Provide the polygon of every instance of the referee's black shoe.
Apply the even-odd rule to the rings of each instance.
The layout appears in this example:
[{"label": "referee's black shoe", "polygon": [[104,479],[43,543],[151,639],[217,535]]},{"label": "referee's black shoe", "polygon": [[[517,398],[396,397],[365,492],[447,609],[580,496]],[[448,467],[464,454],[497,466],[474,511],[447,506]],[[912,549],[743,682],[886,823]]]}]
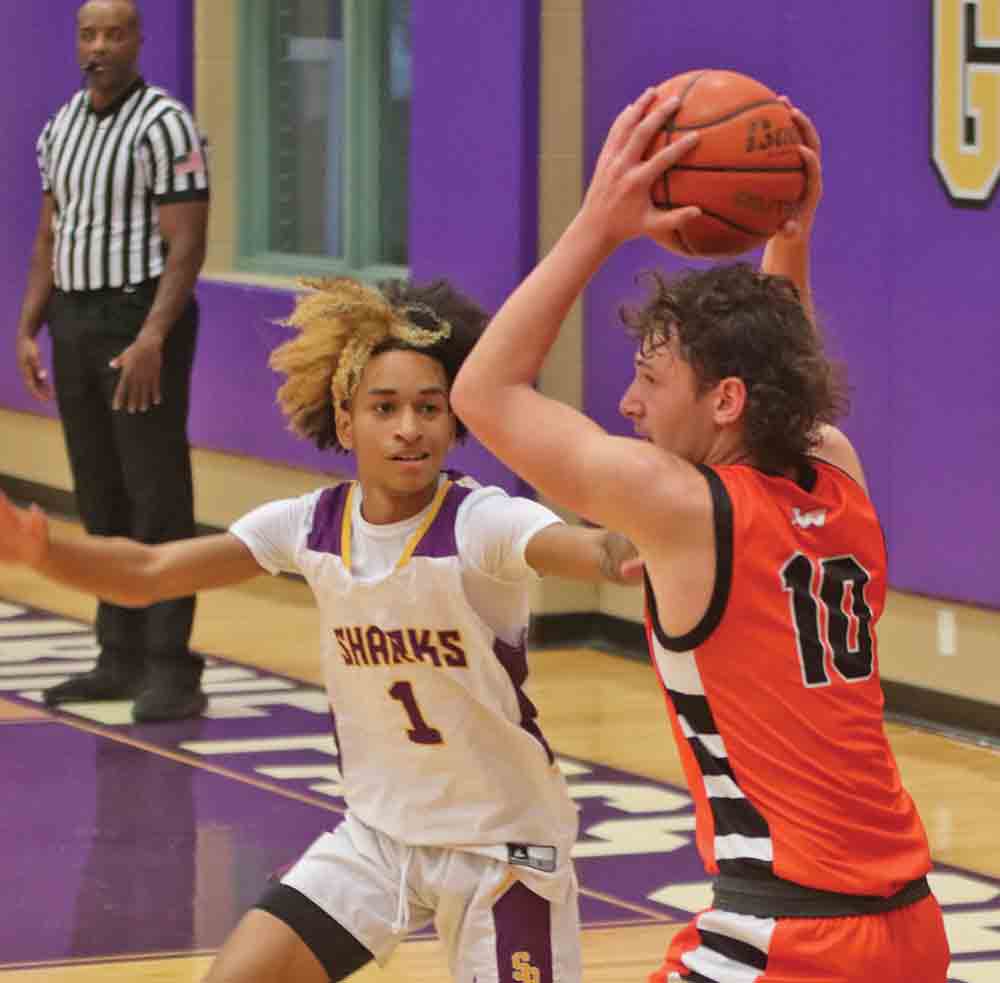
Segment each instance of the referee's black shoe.
[{"label": "referee's black shoe", "polygon": [[46,705],[52,707],[71,702],[132,699],[141,687],[141,674],[123,674],[111,671],[103,666],[72,677],[43,691],[43,700]]},{"label": "referee's black shoe", "polygon": [[161,683],[157,685],[146,685],[138,695],[133,705],[132,714],[134,721],[138,723],[158,722],[183,719],[200,716],[207,706],[208,698],[199,686],[193,687],[166,684]]}]

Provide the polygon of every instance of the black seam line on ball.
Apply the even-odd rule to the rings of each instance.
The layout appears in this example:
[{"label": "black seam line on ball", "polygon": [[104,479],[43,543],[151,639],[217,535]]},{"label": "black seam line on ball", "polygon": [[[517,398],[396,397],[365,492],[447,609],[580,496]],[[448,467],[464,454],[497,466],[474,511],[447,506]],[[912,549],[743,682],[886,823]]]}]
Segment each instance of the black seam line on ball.
[{"label": "black seam line on ball", "polygon": [[771,105],[784,105],[777,99],[770,99],[744,105],[721,117],[687,125],[674,125],[674,130],[678,132],[704,129],[721,124],[742,115],[748,111]]},{"label": "black seam line on ball", "polygon": [[805,166],[793,167],[749,167],[714,165],[676,164],[671,169],[675,171],[729,172],[770,174],[771,173],[799,173],[805,170]]},{"label": "black seam line on ball", "polygon": [[[756,229],[741,225],[716,212],[707,209],[702,206],[698,206],[701,210],[702,216],[710,217],[718,221],[735,230],[754,236],[768,236],[772,233],[766,233]],[[686,206],[678,205],[677,207],[688,207]]]},{"label": "black seam line on ball", "polygon": [[[679,97],[679,102],[677,110],[666,123],[662,129],[664,134],[664,143],[667,147],[671,142],[671,136],[675,129],[675,121],[677,113],[681,111],[685,99],[699,80],[709,73],[705,70],[695,75],[688,83]],[[670,171],[668,168],[661,177],[663,194],[666,208],[672,208],[670,198]]]}]

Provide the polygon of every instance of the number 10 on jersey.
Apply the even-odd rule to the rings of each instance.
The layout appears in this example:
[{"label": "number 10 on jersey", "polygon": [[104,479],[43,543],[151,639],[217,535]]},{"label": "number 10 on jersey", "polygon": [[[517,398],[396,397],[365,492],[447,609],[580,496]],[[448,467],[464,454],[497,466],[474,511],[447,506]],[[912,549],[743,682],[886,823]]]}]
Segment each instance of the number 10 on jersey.
[{"label": "number 10 on jersey", "polygon": [[[871,575],[852,555],[815,560],[802,553],[797,553],[786,562],[781,572],[784,588],[791,596],[791,606],[804,682],[807,687],[827,686],[831,681],[826,666],[826,653],[830,652],[833,667],[844,680],[851,682],[870,678],[873,668],[874,650],[871,628],[873,614],[864,594]],[[825,615],[821,622],[821,608]]]}]

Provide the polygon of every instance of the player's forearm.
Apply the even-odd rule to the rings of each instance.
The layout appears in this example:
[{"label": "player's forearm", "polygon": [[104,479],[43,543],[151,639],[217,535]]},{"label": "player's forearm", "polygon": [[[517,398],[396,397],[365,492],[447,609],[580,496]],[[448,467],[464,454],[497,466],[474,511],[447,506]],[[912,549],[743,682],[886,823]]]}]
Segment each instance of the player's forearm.
[{"label": "player's forearm", "polygon": [[159,600],[150,572],[156,548],[124,538],[89,536],[68,536],[50,527],[48,547],[34,568],[45,577],[119,605],[141,607]]},{"label": "player's forearm", "polygon": [[795,284],[799,292],[801,302],[811,322],[815,323],[811,284],[810,240],[811,228],[803,227],[793,237],[786,237],[780,234],[772,237],[767,243],[761,265],[762,272],[774,275],[785,276]]}]

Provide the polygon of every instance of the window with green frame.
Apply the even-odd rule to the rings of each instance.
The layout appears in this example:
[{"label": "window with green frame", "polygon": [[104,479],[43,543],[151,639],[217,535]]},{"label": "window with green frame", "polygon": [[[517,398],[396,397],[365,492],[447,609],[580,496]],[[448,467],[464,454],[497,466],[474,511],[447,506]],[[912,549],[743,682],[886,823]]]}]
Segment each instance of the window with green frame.
[{"label": "window with green frame", "polygon": [[239,0],[239,71],[238,266],[247,271],[283,275],[352,273],[372,277],[402,274],[407,263],[410,93],[410,0]]}]

